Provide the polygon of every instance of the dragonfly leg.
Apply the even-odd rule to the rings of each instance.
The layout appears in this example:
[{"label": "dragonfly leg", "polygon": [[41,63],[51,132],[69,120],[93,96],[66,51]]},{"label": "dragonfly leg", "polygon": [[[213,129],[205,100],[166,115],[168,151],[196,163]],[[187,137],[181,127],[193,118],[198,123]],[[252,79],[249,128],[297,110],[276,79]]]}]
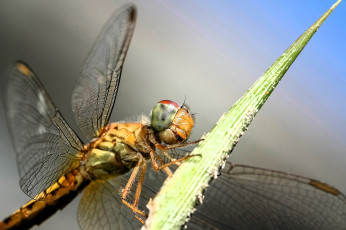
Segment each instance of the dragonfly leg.
[{"label": "dragonfly leg", "polygon": [[[156,170],[160,170],[160,168],[162,165],[166,165],[165,164],[163,160],[156,152],[152,151],[151,150],[150,154],[152,162],[153,168]],[[171,177],[173,174],[171,170],[170,171],[169,167],[165,167],[163,168],[162,168],[168,176],[169,177]],[[159,162],[160,166],[157,163],[155,159],[157,159]]]},{"label": "dragonfly leg", "polygon": [[141,169],[140,174],[138,180],[135,196],[134,202],[133,205],[134,207],[138,207],[138,204],[141,192],[142,186],[143,186],[144,178],[146,171],[146,163],[143,163]]},{"label": "dragonfly leg", "polygon": [[[181,162],[182,162],[187,159],[191,157],[197,156],[199,155],[188,155],[183,157],[176,160],[174,160],[168,163],[160,165],[160,166],[156,163],[155,159],[155,155],[157,158],[161,158],[162,161],[162,158],[155,152],[151,151],[150,154],[152,161],[154,170],[159,170],[169,169],[168,167],[174,164],[178,165],[179,166]],[[168,174],[168,176],[172,176],[170,175]]]},{"label": "dragonfly leg", "polygon": [[196,144],[203,140],[204,139],[199,139],[199,140],[188,142],[181,143],[170,145],[164,145],[157,143],[156,142],[155,147],[161,150],[168,150],[180,147],[184,147],[189,145]]},{"label": "dragonfly leg", "polygon": [[[138,204],[142,187],[143,186],[144,178],[146,171],[146,165],[142,156],[139,153],[139,159],[138,163],[134,169],[128,181],[128,182],[123,190],[121,198],[122,198],[122,202],[132,210],[135,216],[138,220],[144,224],[144,221],[140,216],[146,217],[146,213],[138,209]],[[139,172],[138,182],[137,185],[133,203],[132,204],[126,200],[129,194],[131,188],[137,176],[138,172]]]}]

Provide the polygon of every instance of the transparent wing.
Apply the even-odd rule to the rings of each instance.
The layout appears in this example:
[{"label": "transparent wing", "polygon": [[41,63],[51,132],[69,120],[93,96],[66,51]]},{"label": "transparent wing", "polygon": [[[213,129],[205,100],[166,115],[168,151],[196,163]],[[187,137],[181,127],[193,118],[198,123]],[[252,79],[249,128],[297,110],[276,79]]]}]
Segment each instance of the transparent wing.
[{"label": "transparent wing", "polygon": [[[139,220],[137,220],[131,210],[121,202],[121,196],[122,190],[125,186],[131,173],[127,173],[126,175],[117,177],[106,181],[93,181],[87,188],[82,197],[78,210],[78,221],[82,230],[95,230],[126,229],[140,229],[142,225]],[[148,213],[146,206],[150,198],[153,198],[162,185],[162,184],[166,177],[164,173],[154,171],[148,167],[140,198],[139,209],[143,210]],[[136,181],[134,186],[132,188],[128,200],[131,204],[132,203],[135,192]]]},{"label": "transparent wing", "polygon": [[93,181],[86,189],[80,202],[78,210],[78,221],[81,229],[86,230],[108,230],[135,229],[140,229],[140,222],[135,220],[129,208],[122,204],[121,197],[121,187],[114,187],[106,181]]},{"label": "transparent wing", "polygon": [[51,100],[49,96],[38,79],[28,66],[21,62],[17,62],[11,69],[8,76],[8,81],[6,85],[3,89],[4,95],[4,102],[7,114],[7,121],[14,149],[15,149],[21,189],[32,198],[42,192],[59,179],[63,175],[71,169],[78,166],[78,152],[82,147],[82,143],[65,121]]},{"label": "transparent wing", "polygon": [[107,125],[111,113],[113,108],[120,80],[122,68],[126,54],[134,29],[136,13],[135,6],[128,5],[119,11],[115,12],[108,22],[99,36],[90,54],[89,55],[81,73],[80,79],[73,92],[72,101],[72,108],[79,127],[86,138],[90,139],[98,136],[101,128]]},{"label": "transparent wing", "polygon": [[240,165],[233,166],[228,162],[226,166],[221,172],[221,176],[217,179],[213,181],[207,189],[203,203],[197,207],[197,211],[192,215],[191,220],[188,224],[188,229],[345,229],[346,223],[346,197],[334,188],[315,180],[286,173],[253,167]]}]

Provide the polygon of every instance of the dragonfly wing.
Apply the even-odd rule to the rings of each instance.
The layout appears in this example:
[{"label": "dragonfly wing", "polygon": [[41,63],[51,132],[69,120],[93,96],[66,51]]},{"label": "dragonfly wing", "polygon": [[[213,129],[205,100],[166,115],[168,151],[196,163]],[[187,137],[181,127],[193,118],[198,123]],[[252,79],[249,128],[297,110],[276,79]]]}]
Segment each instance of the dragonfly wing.
[{"label": "dragonfly wing", "polygon": [[99,36],[87,59],[80,76],[79,81],[73,92],[72,101],[72,107],[77,123],[87,140],[98,136],[101,128],[107,125],[111,113],[113,108],[117,92],[119,86],[122,68],[124,61],[134,29],[136,13],[135,6],[128,5],[119,11],[115,12],[106,25]]},{"label": "dragonfly wing", "polygon": [[21,189],[28,195],[33,198],[54,183],[63,175],[73,168],[78,166],[79,162],[78,153],[82,147],[82,143],[60,114],[41,83],[28,66],[21,62],[18,62],[12,67],[8,76],[8,83],[4,89],[4,102],[7,114],[7,121],[13,145],[15,149]]},{"label": "dragonfly wing", "polygon": [[318,181],[303,177],[286,173],[264,169],[247,166],[237,165],[233,167],[230,163],[227,163],[225,169],[221,170],[221,175],[218,179],[213,181],[207,189],[203,203],[197,207],[197,211],[192,215],[191,220],[187,225],[189,229],[344,229],[346,225],[346,197],[334,188]]},{"label": "dragonfly wing", "polygon": [[121,178],[110,179],[113,182],[105,181],[93,181],[86,189],[79,204],[78,213],[78,221],[82,230],[115,230],[140,229],[141,223],[137,220],[135,218],[130,209],[121,202],[121,190],[123,186],[119,179]]},{"label": "dragonfly wing", "polygon": [[[125,229],[140,229],[142,225],[139,220],[136,219],[130,208],[123,204],[121,198],[122,190],[128,182],[131,172],[124,175],[116,177],[105,181],[93,181],[86,189],[81,200],[78,210],[78,221],[82,230],[94,230]],[[167,176],[164,173],[156,171],[150,168],[151,164],[149,162],[139,201],[139,209],[148,214],[148,210],[146,206],[150,198],[154,198],[155,195],[159,190]],[[133,203],[134,196],[137,183],[137,179],[129,192],[127,199],[128,203]]]}]

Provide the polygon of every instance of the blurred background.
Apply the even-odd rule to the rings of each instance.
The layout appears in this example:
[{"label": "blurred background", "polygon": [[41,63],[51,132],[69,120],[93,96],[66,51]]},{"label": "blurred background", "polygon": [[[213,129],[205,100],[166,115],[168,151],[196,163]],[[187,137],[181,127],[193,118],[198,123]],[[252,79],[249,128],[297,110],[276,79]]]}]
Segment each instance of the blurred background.
[{"label": "blurred background", "polygon": [[[170,99],[182,103],[186,96],[186,102],[196,114],[196,125],[191,140],[198,139],[212,128],[222,114],[228,110],[262,74],[286,49],[291,44],[332,5],[335,1],[277,1],[263,0],[241,1],[183,1],[134,0],[138,13],[136,28],[125,63],[121,83],[111,121],[127,120],[143,113],[149,115],[151,109],[156,102],[163,99]],[[346,184],[344,180],[346,173],[346,64],[345,23],[346,7],[343,1],[325,22],[292,66],[239,142],[229,159],[233,162],[286,171],[325,181],[346,193]],[[103,0],[80,0],[70,1],[36,0],[26,1],[13,0],[0,2],[0,68],[1,78],[6,67],[15,60],[23,60],[35,71],[69,124],[77,130],[71,107],[71,95],[84,62],[98,34],[112,13],[127,1]],[[15,159],[7,129],[3,107],[0,108],[0,219],[4,218],[30,199],[20,190]],[[37,229],[79,229],[76,216],[79,197],[62,211],[56,214]]]}]

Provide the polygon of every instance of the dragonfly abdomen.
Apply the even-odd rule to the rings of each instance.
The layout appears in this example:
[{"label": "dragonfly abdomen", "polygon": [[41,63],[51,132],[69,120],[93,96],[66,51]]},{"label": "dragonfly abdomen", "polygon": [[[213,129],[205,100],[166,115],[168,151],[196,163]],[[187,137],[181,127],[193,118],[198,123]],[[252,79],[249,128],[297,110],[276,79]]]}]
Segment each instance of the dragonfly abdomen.
[{"label": "dragonfly abdomen", "polygon": [[28,229],[35,225],[39,225],[40,224],[56,212],[57,210],[62,209],[70,202],[91,182],[82,177],[79,170],[77,168],[63,176],[55,183],[26,204],[16,211],[11,215],[3,220],[0,224],[0,230]]}]

